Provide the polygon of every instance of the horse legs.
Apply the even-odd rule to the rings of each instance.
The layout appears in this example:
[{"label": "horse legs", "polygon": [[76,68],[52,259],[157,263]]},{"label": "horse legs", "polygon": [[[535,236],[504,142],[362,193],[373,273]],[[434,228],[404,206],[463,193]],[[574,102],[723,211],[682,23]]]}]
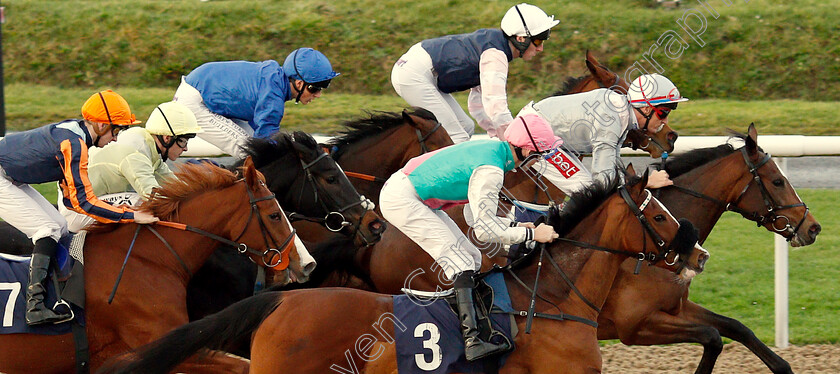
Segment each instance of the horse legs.
[{"label": "horse legs", "polygon": [[617,324],[619,338],[625,345],[657,345],[689,342],[702,344],[705,349],[695,374],[710,374],[718,357],[722,350],[723,344],[719,332],[711,326],[689,321],[682,315],[673,315],[660,311],[651,314],[639,324],[634,326],[623,326]]},{"label": "horse legs", "polygon": [[735,319],[720,315],[710,311],[690,301],[686,300],[683,306],[681,314],[685,315],[686,318],[702,322],[718,330],[722,336],[726,337],[741,343],[762,360],[773,373],[793,373],[789,363],[775,353],[756,337],[753,331]]}]

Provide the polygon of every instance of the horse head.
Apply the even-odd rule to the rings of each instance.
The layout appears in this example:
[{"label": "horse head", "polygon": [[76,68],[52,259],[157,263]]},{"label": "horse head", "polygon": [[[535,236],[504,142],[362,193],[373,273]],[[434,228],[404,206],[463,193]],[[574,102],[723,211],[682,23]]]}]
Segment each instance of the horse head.
[{"label": "horse head", "polygon": [[[744,174],[742,180],[746,183],[738,196],[729,204],[728,208],[756,222],[759,226],[763,226],[769,231],[777,233],[789,240],[794,247],[803,246],[814,243],[821,230],[821,226],[810,212],[806,204],[802,202],[800,198],[786,177],[773,160],[769,154],[764,152],[757,144],[757,131],[754,124],[750,124],[747,134],[734,133],[735,136],[744,140],[745,144],[740,150],[746,167],[739,170]],[[729,168],[720,172],[730,171],[735,168]]]},{"label": "horse head", "polygon": [[[260,248],[262,255],[257,258],[249,256],[256,263],[267,268],[268,285],[277,285],[297,281],[306,281],[310,273],[314,270],[316,263],[296,234],[274,195],[267,187],[264,175],[257,170],[249,156],[244,162],[242,168],[242,173],[249,198],[248,206],[244,206],[239,211],[242,217],[231,217],[230,222],[234,227],[246,221],[246,225],[239,236],[242,243],[259,243],[250,248]],[[241,253],[244,248],[237,248]]]},{"label": "horse head", "polygon": [[454,144],[446,131],[440,131],[441,125],[430,111],[417,107],[413,107],[411,113],[404,109],[401,114],[404,122],[413,128],[419,145],[419,155],[429,152]]},{"label": "horse head", "polygon": [[282,205],[295,210],[289,217],[293,220],[304,220],[317,222],[331,231],[357,238],[361,244],[372,244],[379,240],[386,226],[384,222],[373,210],[373,203],[359,194],[333,159],[320,147],[311,135],[298,131],[293,134],[277,133],[270,140],[260,139],[251,139],[246,149],[249,154],[254,155],[258,166],[265,174],[271,176],[268,187],[276,193]]}]

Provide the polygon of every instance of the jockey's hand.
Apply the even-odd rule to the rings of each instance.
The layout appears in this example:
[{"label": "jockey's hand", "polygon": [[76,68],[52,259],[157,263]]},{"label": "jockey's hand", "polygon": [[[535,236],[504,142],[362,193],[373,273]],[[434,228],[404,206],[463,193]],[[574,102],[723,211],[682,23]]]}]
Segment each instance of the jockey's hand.
[{"label": "jockey's hand", "polygon": [[534,229],[534,240],[541,243],[546,243],[550,242],[559,237],[559,235],[555,232],[553,227],[544,223],[542,223]]},{"label": "jockey's hand", "polygon": [[134,219],[135,223],[142,224],[149,224],[160,221],[159,219],[153,215],[147,212],[143,211],[134,211]]},{"label": "jockey's hand", "polygon": [[531,222],[520,222],[516,224],[519,227],[524,227],[533,229],[537,227]]},{"label": "jockey's hand", "polygon": [[662,170],[657,171],[652,171],[649,176],[648,181],[646,188],[659,188],[668,186],[673,185],[673,181],[669,177],[666,171]]}]

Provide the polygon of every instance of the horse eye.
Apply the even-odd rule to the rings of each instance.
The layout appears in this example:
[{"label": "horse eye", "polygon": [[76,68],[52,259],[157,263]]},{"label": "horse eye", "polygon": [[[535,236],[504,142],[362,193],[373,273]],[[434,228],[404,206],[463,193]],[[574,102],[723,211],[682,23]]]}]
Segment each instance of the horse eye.
[{"label": "horse eye", "polygon": [[662,222],[666,220],[665,216],[661,214],[654,216],[654,220],[657,222]]},{"label": "horse eye", "polygon": [[276,221],[281,221],[281,213],[277,212],[279,213],[273,213],[269,215],[269,218]]},{"label": "horse eye", "polygon": [[773,185],[779,187],[780,187],[784,185],[784,181],[781,179],[777,179],[773,181]]},{"label": "horse eye", "polygon": [[337,182],[337,178],[335,176],[331,176],[326,179],[327,184],[328,183],[331,184],[335,184]]}]

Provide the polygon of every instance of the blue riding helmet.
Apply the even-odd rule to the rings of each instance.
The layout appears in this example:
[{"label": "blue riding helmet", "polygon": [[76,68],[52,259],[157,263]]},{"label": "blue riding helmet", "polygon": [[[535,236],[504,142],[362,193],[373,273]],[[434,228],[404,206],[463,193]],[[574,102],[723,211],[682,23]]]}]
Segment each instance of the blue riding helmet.
[{"label": "blue riding helmet", "polygon": [[305,83],[320,86],[316,83],[325,82],[328,86],[330,80],[340,74],[334,71],[329,61],[325,55],[318,51],[311,48],[299,48],[288,55],[283,64],[283,69],[286,75],[291,78],[304,81]]}]

